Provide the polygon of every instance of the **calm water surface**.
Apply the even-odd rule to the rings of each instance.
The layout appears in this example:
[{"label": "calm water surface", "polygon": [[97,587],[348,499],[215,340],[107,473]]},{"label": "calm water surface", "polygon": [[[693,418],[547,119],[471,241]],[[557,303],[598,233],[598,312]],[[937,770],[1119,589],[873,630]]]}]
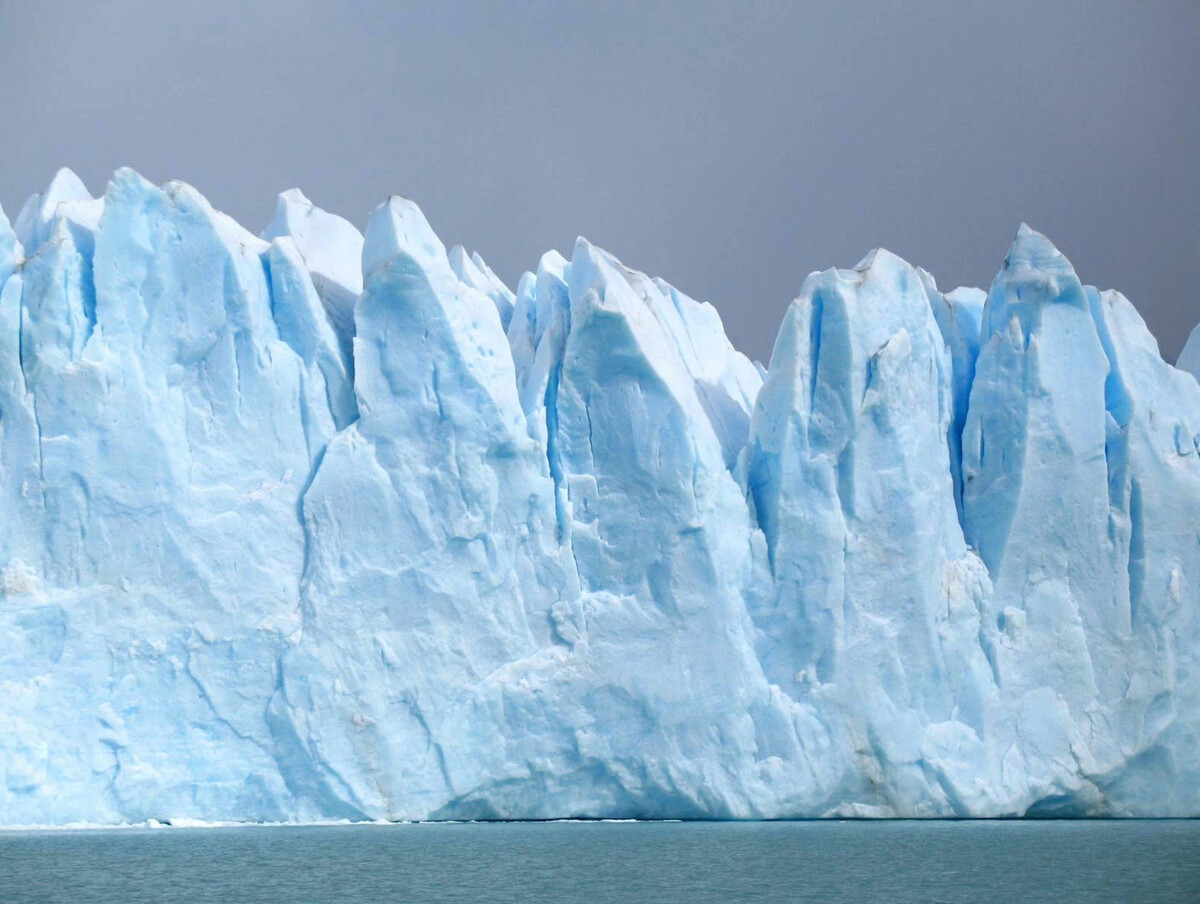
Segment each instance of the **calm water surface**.
[{"label": "calm water surface", "polygon": [[1036,822],[587,823],[465,824],[283,828],[271,827],[0,833],[0,901],[123,904],[142,902],[370,902],[640,902],[971,902],[975,904],[1107,902],[1200,902],[1200,821]]}]

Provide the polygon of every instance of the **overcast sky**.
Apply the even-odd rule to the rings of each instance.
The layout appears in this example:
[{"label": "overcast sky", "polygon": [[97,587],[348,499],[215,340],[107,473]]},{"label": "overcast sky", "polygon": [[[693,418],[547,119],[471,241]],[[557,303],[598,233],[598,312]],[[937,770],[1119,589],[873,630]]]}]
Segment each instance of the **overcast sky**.
[{"label": "overcast sky", "polygon": [[1122,290],[1135,301],[1172,361],[1200,312],[1200,2],[1067,2],[631,3],[429,3],[195,2],[0,2],[0,42],[5,110],[0,127],[0,203],[10,215],[62,165],[70,165],[99,194],[115,167],[130,164],[152,180],[183,179],[257,233],[270,220],[276,193],[292,186],[362,226],[369,211],[393,191],[416,199],[444,240],[478,250],[510,284],[551,246],[568,253],[578,233],[719,308],[735,344],[765,362],[785,308],[809,271],[852,264],[880,245],[935,273],[941,287],[989,284],[1021,219],[1051,236],[1087,282]]}]

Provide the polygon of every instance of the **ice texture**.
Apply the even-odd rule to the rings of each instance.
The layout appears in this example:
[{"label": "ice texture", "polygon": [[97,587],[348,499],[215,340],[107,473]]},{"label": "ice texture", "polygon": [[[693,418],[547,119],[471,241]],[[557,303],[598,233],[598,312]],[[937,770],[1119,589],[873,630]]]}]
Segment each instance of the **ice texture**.
[{"label": "ice texture", "polygon": [[568,259],[552,250],[510,291],[477,254],[444,246],[414,202],[394,196],[372,213],[365,235],[291,189],[260,239],[182,184],[153,185],[121,169],[98,199],[66,169],[10,223],[0,212],[0,824],[603,817],[766,818],[841,816],[1200,815],[1200,333],[1172,368],[1128,300],[1084,285],[1049,239],[1022,225],[990,290],[940,291],[931,275],[880,249],[852,269],[810,274],[786,315],[766,370],[728,343],[718,312],[579,239]]},{"label": "ice texture", "polygon": [[1200,324],[1192,330],[1177,360],[1177,368],[1188,372],[1200,379]]}]

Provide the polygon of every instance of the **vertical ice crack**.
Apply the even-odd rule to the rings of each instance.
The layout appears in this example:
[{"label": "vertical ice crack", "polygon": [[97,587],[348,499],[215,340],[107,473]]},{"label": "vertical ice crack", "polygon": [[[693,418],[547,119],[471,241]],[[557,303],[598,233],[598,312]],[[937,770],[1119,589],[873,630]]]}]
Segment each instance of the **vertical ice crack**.
[{"label": "vertical ice crack", "polygon": [[1141,482],[1135,477],[1130,480],[1129,514],[1130,528],[1128,571],[1130,618],[1130,627],[1137,626],[1145,581],[1145,546],[1143,500]]},{"label": "vertical ice crack", "polygon": [[546,416],[547,439],[546,451],[548,467],[554,486],[554,505],[555,509],[557,541],[561,547],[569,536],[569,529],[567,509],[567,492],[558,443],[559,418],[558,413],[558,389],[561,376],[562,365],[560,361],[551,369],[544,397]]}]

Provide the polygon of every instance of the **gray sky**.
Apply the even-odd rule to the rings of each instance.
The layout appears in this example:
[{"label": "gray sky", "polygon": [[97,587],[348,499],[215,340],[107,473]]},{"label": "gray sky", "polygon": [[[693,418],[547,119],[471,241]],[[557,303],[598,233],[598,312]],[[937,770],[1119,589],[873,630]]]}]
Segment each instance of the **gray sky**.
[{"label": "gray sky", "polygon": [[870,247],[883,246],[934,272],[941,287],[989,284],[1021,219],[1051,236],[1087,281],[1131,296],[1172,361],[1200,313],[1200,2],[1046,2],[648,3],[494,3],[94,2],[0,0],[0,41],[5,109],[0,132],[0,202],[10,215],[62,165],[70,165],[98,194],[115,167],[130,164],[154,181],[182,178],[255,232],[267,225],[277,192],[297,184],[318,204],[363,224],[370,209],[394,191],[417,200],[443,239],[479,251],[510,284],[551,246],[568,253],[577,233],[720,309],[734,344],[765,362],[785,308],[810,270],[853,265]]}]

